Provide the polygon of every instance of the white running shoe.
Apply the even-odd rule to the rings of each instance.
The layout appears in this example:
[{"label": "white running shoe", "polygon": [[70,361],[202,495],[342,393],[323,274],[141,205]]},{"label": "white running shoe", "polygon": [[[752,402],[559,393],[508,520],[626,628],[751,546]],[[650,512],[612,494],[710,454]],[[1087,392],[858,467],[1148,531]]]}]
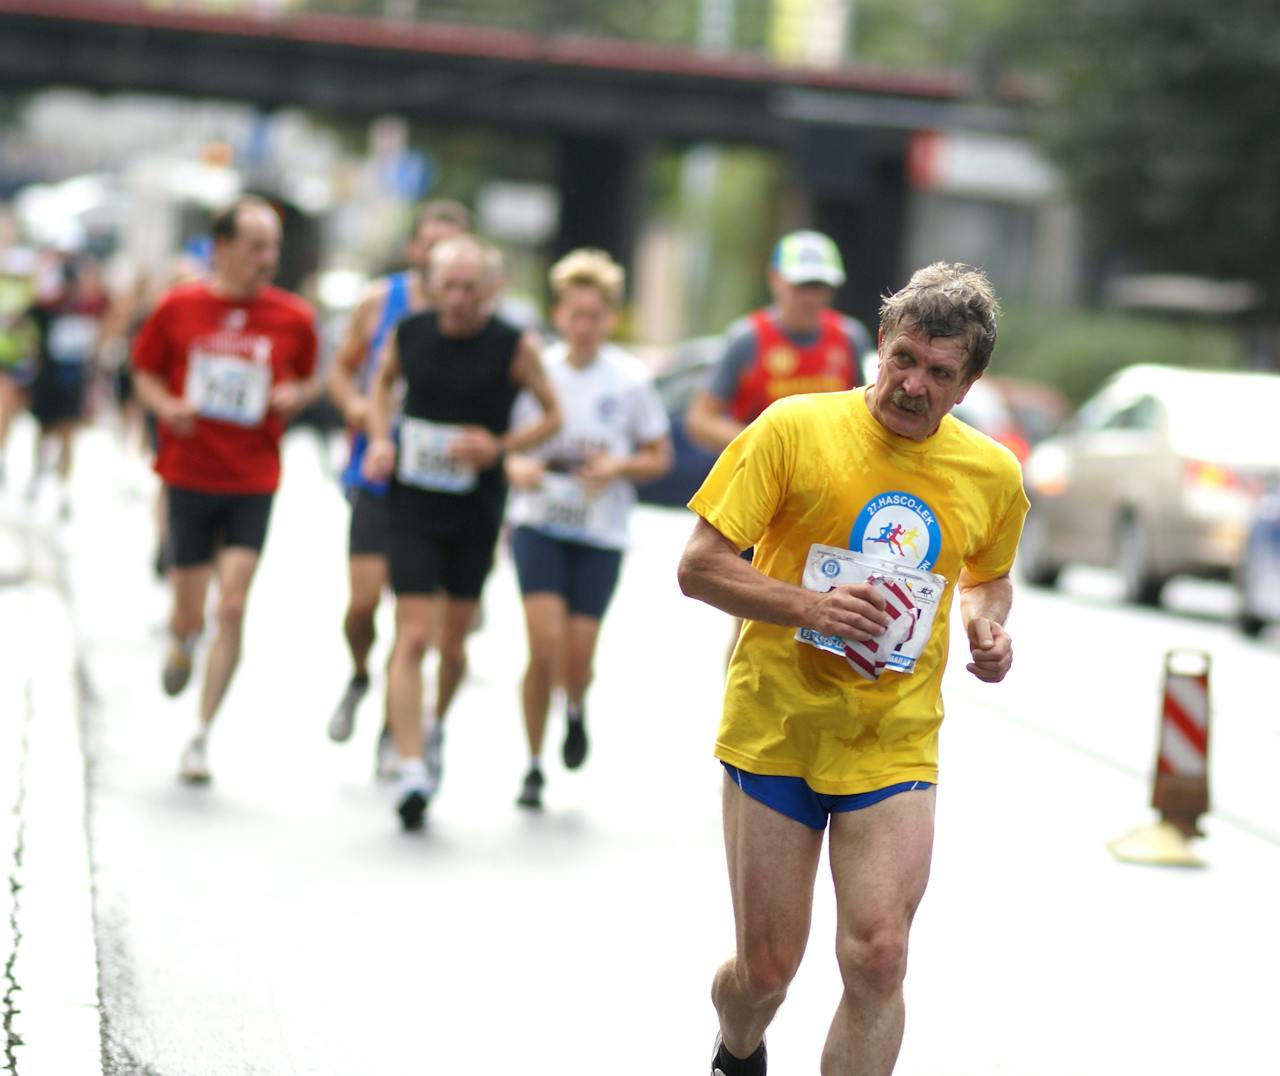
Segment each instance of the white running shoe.
[{"label": "white running shoe", "polygon": [[428,789],[432,797],[437,793],[442,779],[443,765],[443,742],[444,736],[443,723],[437,719],[432,719],[424,735],[423,747]]},{"label": "white running shoe", "polygon": [[206,741],[203,736],[199,735],[193,737],[182,752],[179,769],[179,777],[183,782],[196,784],[205,783],[211,781],[211,773],[207,762]]},{"label": "white running shoe", "polygon": [[378,780],[383,781],[393,780],[397,777],[398,755],[390,729],[384,725],[379,736],[376,751],[375,773]]},{"label": "white running shoe", "polygon": [[339,743],[346,742],[351,736],[354,729],[356,708],[369,689],[370,683],[367,677],[361,679],[353,677],[347,687],[328,724],[328,736],[334,742]]}]

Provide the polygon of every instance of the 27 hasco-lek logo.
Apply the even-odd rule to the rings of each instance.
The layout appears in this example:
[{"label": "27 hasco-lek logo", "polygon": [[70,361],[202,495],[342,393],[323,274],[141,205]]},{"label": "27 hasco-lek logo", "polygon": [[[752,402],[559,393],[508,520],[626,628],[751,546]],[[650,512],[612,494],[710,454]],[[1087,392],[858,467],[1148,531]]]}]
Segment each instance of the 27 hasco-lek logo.
[{"label": "27 hasco-lek logo", "polygon": [[854,551],[900,561],[907,566],[930,570],[936,562],[941,551],[942,539],[941,530],[934,512],[924,500],[904,491],[889,491],[871,498],[856,516],[850,535],[849,548]]}]

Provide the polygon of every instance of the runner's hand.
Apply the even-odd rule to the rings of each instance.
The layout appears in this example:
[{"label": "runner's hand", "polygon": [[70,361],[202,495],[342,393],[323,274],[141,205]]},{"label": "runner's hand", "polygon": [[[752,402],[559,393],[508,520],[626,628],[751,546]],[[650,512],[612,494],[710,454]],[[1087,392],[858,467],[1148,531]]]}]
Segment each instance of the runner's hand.
[{"label": "runner's hand", "polygon": [[582,483],[588,495],[596,496],[618,477],[620,462],[618,458],[602,453],[597,453],[587,459],[575,472],[576,476]]},{"label": "runner's hand", "polygon": [[194,432],[196,417],[198,413],[195,404],[183,398],[170,396],[157,415],[160,422],[178,437],[189,437]]},{"label": "runner's hand", "polygon": [[501,455],[501,447],[496,437],[488,429],[478,426],[467,426],[462,429],[452,443],[450,453],[453,459],[478,470],[487,470],[497,462]]},{"label": "runner's hand", "polygon": [[998,683],[1007,675],[1012,663],[1012,639],[998,622],[982,617],[976,617],[968,623],[967,632],[973,661],[966,666],[968,671],[984,682]]},{"label": "runner's hand", "polygon": [[366,429],[369,412],[369,397],[352,394],[346,401],[343,408],[343,420],[347,427],[352,430],[362,431]]},{"label": "runner's hand", "polygon": [[513,488],[525,490],[535,488],[541,483],[545,468],[542,461],[533,457],[517,455],[508,455],[505,467],[508,481]]},{"label": "runner's hand", "polygon": [[364,455],[361,466],[362,475],[369,481],[384,482],[391,474],[395,464],[396,450],[394,442],[388,438],[378,438],[370,442]]},{"label": "runner's hand", "polygon": [[270,391],[269,402],[269,410],[283,420],[287,421],[300,411],[305,404],[305,392],[301,383],[294,381],[290,381],[274,385]]},{"label": "runner's hand", "polygon": [[886,599],[880,588],[863,583],[841,585],[814,596],[813,611],[805,620],[803,625],[823,634],[837,635],[847,640],[871,641],[883,634],[890,622],[889,614],[885,611]]}]

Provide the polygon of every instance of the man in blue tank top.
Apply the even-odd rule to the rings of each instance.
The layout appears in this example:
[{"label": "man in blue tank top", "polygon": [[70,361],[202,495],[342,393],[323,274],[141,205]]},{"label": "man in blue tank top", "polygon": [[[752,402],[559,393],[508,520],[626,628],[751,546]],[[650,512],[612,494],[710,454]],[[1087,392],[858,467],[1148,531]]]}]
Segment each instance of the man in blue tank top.
[{"label": "man in blue tank top", "polygon": [[[426,275],[431,250],[439,241],[469,231],[470,212],[458,202],[431,199],[420,207],[405,252],[408,269],[374,281],[353,313],[330,367],[328,382],[330,396],[344,418],[350,437],[349,460],[340,478],[351,507],[348,554],[350,596],[344,619],[344,632],[352,658],[353,674],[327,726],[330,739],[343,743],[352,736],[356,709],[369,687],[368,659],[375,639],[375,614],[388,579],[388,514],[385,482],[372,481],[362,475],[361,466],[368,442],[367,427],[370,383],[383,345],[401,319],[428,306]],[[378,776],[389,777],[394,773],[395,756],[388,731],[384,725],[378,748]]]}]

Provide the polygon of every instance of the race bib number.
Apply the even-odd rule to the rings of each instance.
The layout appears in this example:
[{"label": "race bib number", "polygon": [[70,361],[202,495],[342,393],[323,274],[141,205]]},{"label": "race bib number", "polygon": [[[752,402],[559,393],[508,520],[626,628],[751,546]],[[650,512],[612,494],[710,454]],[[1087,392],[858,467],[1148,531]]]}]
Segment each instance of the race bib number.
[{"label": "race bib number", "polygon": [[608,500],[605,496],[592,496],[587,493],[581,482],[571,476],[548,472],[543,475],[539,486],[532,494],[531,525],[573,539],[601,538],[607,535],[609,529]]},{"label": "race bib number", "polygon": [[190,356],[184,394],[186,399],[195,405],[199,414],[203,417],[241,426],[255,426],[261,423],[267,412],[272,375],[269,364],[252,362],[240,357],[195,351]]},{"label": "race bib number", "polygon": [[943,576],[841,548],[815,544],[809,550],[801,584],[808,590],[824,592],[840,584],[870,583],[884,587],[893,622],[877,645],[846,642],[842,637],[824,634],[805,627],[797,629],[795,637],[798,641],[846,658],[857,673],[873,680],[881,670],[912,674],[930,637],[938,607],[948,582]]},{"label": "race bib number", "polygon": [[434,423],[419,419],[405,416],[400,427],[400,433],[397,475],[401,483],[430,491],[461,494],[474,490],[477,484],[477,471],[452,457],[451,448],[461,432],[462,426]]}]

